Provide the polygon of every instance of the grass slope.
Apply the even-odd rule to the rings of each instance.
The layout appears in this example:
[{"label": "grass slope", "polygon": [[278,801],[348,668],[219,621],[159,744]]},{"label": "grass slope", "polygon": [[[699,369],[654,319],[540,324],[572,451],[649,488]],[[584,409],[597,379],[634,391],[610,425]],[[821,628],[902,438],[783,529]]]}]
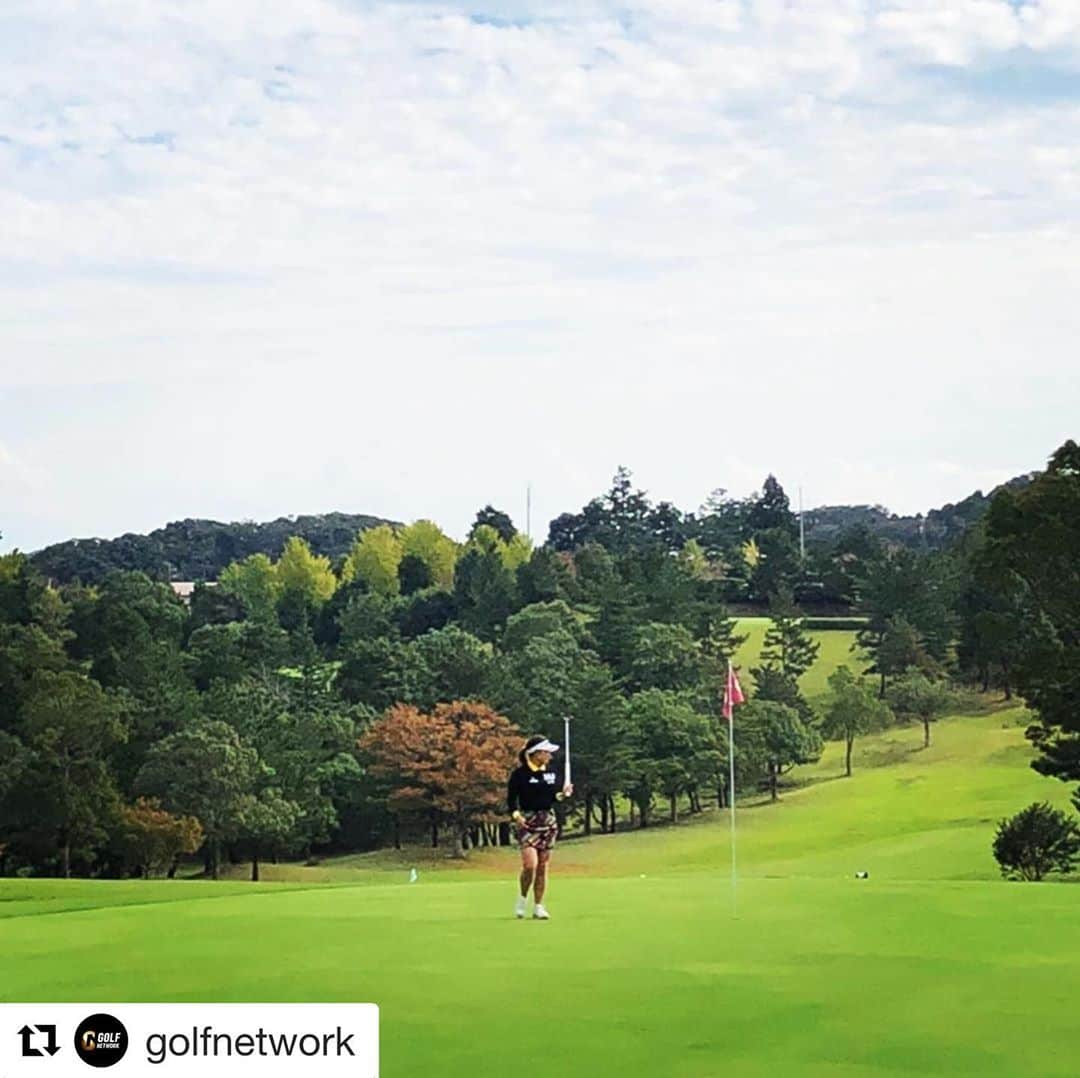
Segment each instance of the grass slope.
[{"label": "grass slope", "polygon": [[[0,881],[0,999],[373,1001],[382,1005],[383,1074],[393,1077],[499,1075],[539,1058],[546,1073],[711,1078],[715,1075],[1075,1075],[1080,1031],[1074,1021],[1080,951],[1080,887],[1003,884],[988,853],[994,820],[1036,798],[1065,803],[1069,790],[1027,769],[1019,711],[991,713],[941,723],[927,752],[919,749],[920,732],[904,729],[867,741],[857,752],[853,779],[839,779],[840,753],[834,745],[779,805],[747,805],[741,809],[738,917],[732,915],[725,820],[714,813],[682,828],[564,843],[551,896],[555,920],[545,925],[507,919],[514,859],[492,851],[463,869],[425,864],[416,886],[404,882],[405,863],[391,855],[347,859],[319,870],[297,870],[294,885]],[[303,871],[346,885],[303,885]],[[870,880],[854,880],[855,869],[869,869]]]},{"label": "grass slope", "polygon": [[[852,649],[856,634],[850,630],[815,630],[808,633],[811,639],[820,643],[818,658],[814,665],[799,682],[807,700],[814,700],[827,692],[827,677],[840,665],[846,664],[858,672],[866,665]],[[736,653],[735,661],[742,671],[741,677],[745,682],[744,688],[753,688],[753,679],[749,672],[752,667],[758,664],[765,637],[770,621],[767,617],[747,617],[736,619],[737,632],[748,637]]]}]

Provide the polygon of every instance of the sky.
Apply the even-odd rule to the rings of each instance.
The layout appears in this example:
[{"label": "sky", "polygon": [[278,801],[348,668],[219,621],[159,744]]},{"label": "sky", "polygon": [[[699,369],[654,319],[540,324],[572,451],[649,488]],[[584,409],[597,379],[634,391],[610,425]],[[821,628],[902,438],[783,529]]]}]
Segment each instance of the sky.
[{"label": "sky", "polygon": [[533,534],[605,489],[620,464],[655,498],[694,510],[715,487],[745,496],[771,472],[809,504],[883,503],[898,512],[920,512],[1036,468],[1078,427],[1080,389],[1074,354],[1080,328],[1080,3],[1072,0],[447,0],[441,3],[346,0],[4,0],[0,27],[0,550],[155,528],[186,516],[238,521],[337,510],[408,520],[429,516],[460,537],[480,505],[495,503],[524,525],[526,484],[533,484]]}]

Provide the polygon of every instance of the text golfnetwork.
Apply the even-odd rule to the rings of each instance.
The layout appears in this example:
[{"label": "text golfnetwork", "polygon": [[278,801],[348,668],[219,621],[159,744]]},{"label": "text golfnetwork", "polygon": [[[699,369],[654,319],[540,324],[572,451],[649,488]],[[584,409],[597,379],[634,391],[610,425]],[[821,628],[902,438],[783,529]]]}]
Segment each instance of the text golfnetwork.
[{"label": "text golfnetwork", "polygon": [[190,1033],[150,1033],[146,1039],[146,1053],[149,1064],[161,1064],[171,1058],[228,1058],[235,1057],[308,1058],[356,1058],[352,1043],[355,1032],[345,1033],[339,1025],[333,1032],[311,1033],[277,1033],[261,1029],[248,1033],[216,1032],[211,1026],[193,1027]]}]

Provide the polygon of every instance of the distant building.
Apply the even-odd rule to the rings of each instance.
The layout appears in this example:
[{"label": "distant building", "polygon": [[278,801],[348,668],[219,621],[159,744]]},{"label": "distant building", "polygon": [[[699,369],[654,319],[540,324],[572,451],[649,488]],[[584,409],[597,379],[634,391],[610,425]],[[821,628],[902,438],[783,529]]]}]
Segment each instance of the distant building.
[{"label": "distant building", "polygon": [[[186,604],[190,604],[195,589],[198,585],[194,582],[170,582],[175,595]],[[216,582],[208,582],[203,586],[208,587],[216,587]]]}]

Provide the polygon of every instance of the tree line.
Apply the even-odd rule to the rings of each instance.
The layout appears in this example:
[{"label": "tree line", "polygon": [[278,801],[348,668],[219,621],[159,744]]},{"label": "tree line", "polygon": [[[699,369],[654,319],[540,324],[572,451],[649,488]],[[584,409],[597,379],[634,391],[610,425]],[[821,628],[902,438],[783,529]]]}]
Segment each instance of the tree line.
[{"label": "tree line", "polygon": [[[501,784],[524,734],[560,735],[564,715],[574,716],[576,798],[569,824],[589,831],[652,825],[659,810],[671,820],[726,800],[726,740],[716,717],[724,674],[741,641],[732,608],[750,596],[765,604],[772,622],[759,663],[751,672],[756,691],[736,721],[736,782],[778,796],[790,768],[818,757],[825,737],[846,741],[848,771],[855,737],[894,719],[930,725],[948,704],[948,679],[1025,695],[1040,710],[1031,735],[1047,773],[1080,778],[1079,736],[1068,704],[1072,608],[1058,599],[1075,546],[1048,562],[1051,546],[1075,541],[1075,525],[1025,532],[1076,492],[1075,447],[1069,443],[1033,482],[998,492],[986,516],[949,549],[920,551],[883,542],[857,524],[803,559],[796,518],[781,484],[771,475],[751,501],[715,500],[692,524],[667,503],[653,503],[621,469],[605,495],[553,522],[548,542],[536,549],[503,512],[485,506],[462,544],[428,521],[366,527],[333,559],[294,534],[276,551],[238,556],[184,605],[167,585],[136,569],[57,586],[22,554],[0,557],[0,874],[174,874],[185,857],[199,852],[210,876],[227,861],[292,858],[423,840],[455,849],[504,842]],[[816,659],[804,597],[823,588],[862,619],[851,663],[835,673],[821,708],[808,704],[798,682]]]}]

